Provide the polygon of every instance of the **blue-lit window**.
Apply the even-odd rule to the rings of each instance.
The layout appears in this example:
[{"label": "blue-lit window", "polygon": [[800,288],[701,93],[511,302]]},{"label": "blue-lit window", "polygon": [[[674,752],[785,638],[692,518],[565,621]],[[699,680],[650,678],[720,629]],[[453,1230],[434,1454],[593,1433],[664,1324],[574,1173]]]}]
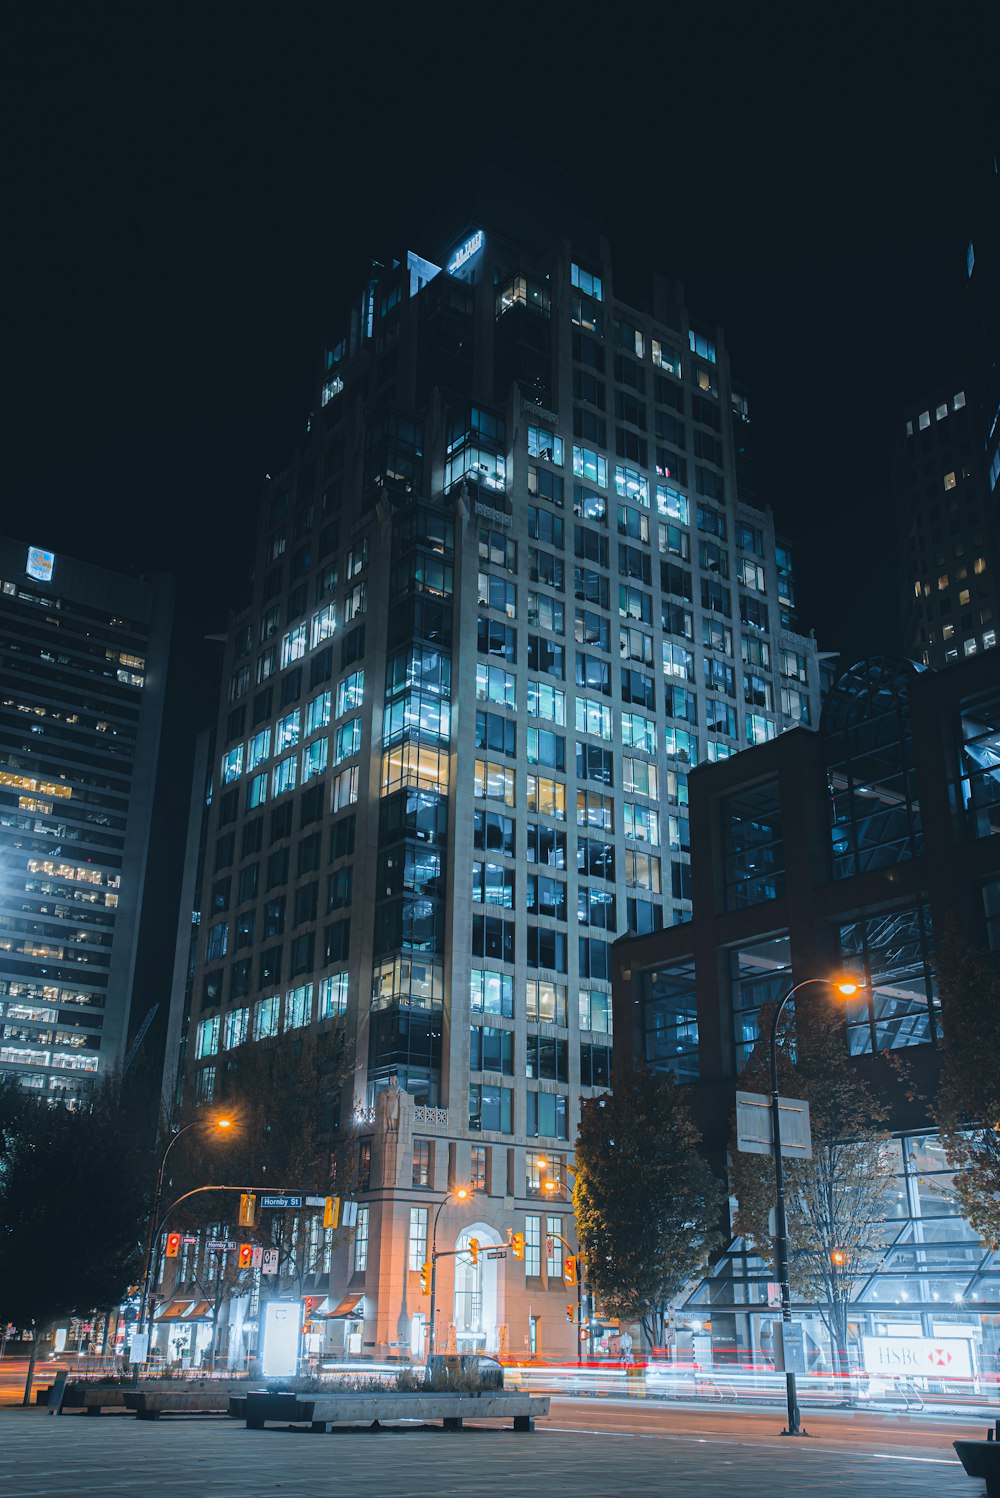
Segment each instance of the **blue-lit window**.
[{"label": "blue-lit window", "polygon": [[759,1014],[762,1007],[778,1003],[792,985],[790,941],[786,933],[751,942],[732,950],[730,954],[730,993],[737,1071],[741,1070],[749,1058],[760,1035]]},{"label": "blue-lit window", "polygon": [[308,736],[329,724],[331,712],[331,694],[328,690],[319,694],[311,700],[306,709],[305,732]]},{"label": "blue-lit window", "polygon": [[324,737],[314,740],[305,747],[302,757],[302,783],[304,784],[314,777],[323,773],[327,767],[328,757],[328,739]]},{"label": "blue-lit window", "polygon": [[564,462],[564,443],[561,437],[544,428],[528,425],[528,448],[529,456],[542,459],[561,467]]},{"label": "blue-lit window", "polygon": [[779,782],[772,780],[724,798],[722,805],[722,820],[726,899],[726,908],[731,910],[785,897],[785,875],[783,829]]},{"label": "blue-lit window", "polygon": [[921,905],[844,924],[839,929],[841,955],[848,970],[864,974],[865,987],[848,1005],[849,1048],[853,1054],[874,1053],[934,1041],[937,1031],[935,979],[931,964],[933,946],[930,907]]},{"label": "blue-lit window", "polygon": [[577,477],[584,478],[603,487],[607,487],[608,479],[607,460],[595,451],[574,444],[572,452],[573,473]]},{"label": "blue-lit window", "polygon": [[699,1041],[695,970],[693,959],[643,973],[641,977],[644,1039],[644,1056],[647,1066],[653,1071],[672,1071],[682,1083],[696,1080],[699,1074]]},{"label": "blue-lit window", "polygon": [[716,350],[714,342],[705,335],[692,328],[689,332],[689,344],[690,350],[701,358],[705,359],[712,363],[716,363]]},{"label": "blue-lit window", "polygon": [[242,774],[244,757],[244,746],[240,744],[226,753],[222,761],[222,778],[223,784],[230,784],[239,779]]},{"label": "blue-lit window", "polygon": [[572,262],[571,267],[571,284],[586,295],[591,297],[597,302],[603,301],[603,290],[601,277]]},{"label": "blue-lit window", "polygon": [[992,836],[1000,830],[1000,696],[994,695],[979,700],[968,699],[962,703],[960,711],[960,780],[962,804],[965,810],[967,826],[974,837]]},{"label": "blue-lit window", "polygon": [[253,736],[248,744],[247,765],[248,772],[253,771],[270,756],[271,748],[271,729],[267,728]]}]

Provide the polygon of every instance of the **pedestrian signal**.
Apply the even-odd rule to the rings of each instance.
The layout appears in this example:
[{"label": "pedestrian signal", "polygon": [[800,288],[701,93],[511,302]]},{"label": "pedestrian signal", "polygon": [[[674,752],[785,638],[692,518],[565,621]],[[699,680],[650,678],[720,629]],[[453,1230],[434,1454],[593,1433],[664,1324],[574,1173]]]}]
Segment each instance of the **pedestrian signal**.
[{"label": "pedestrian signal", "polygon": [[181,1234],[174,1232],[167,1235],[165,1253],[166,1258],[176,1258],[179,1253],[179,1249],[181,1242]]},{"label": "pedestrian signal", "polygon": [[341,1198],[334,1196],[327,1196],[324,1203],[323,1224],[324,1229],[334,1229],[339,1226],[341,1209]]},{"label": "pedestrian signal", "polygon": [[240,1196],[239,1219],[239,1227],[253,1227],[255,1222],[256,1195],[244,1193]]}]

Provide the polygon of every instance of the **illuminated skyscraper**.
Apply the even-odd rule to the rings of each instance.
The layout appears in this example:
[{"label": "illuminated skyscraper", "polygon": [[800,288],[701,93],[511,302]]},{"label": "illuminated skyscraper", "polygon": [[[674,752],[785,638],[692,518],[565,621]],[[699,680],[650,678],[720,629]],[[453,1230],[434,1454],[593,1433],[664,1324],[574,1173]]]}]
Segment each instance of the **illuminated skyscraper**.
[{"label": "illuminated skyscraper", "polygon": [[133,995],[140,910],[146,876],[152,802],[160,739],[173,588],[165,578],[140,581],[6,538],[0,538],[0,1072],[51,1094],[73,1093],[81,1083],[123,1058],[133,1006],[145,1010],[147,997]]},{"label": "illuminated skyscraper", "polygon": [[[817,719],[820,685],[814,642],[796,632],[790,551],[746,488],[748,401],[732,379],[722,330],[692,319],[678,284],[657,278],[641,305],[618,298],[607,241],[591,223],[520,193],[520,223],[493,205],[470,209],[371,276],[323,361],[307,443],[262,498],[253,599],[228,632],[218,724],[187,1054],[190,1085],[207,1100],[229,1049],[300,1026],[346,1023],[356,1061],[354,1101],[363,1126],[361,1213],[351,1248],[332,1256],[330,1295],[355,1295],[346,1344],[358,1352],[421,1345],[429,1307],[418,1286],[437,1206],[451,1183],[469,1184],[472,1202],[445,1208],[438,1245],[477,1236],[498,1258],[441,1262],[438,1343],[570,1354],[578,1333],[566,1322],[561,1237],[573,1236],[565,1170],[582,1100],[610,1083],[610,942],[688,918],[687,770]],[[406,1095],[393,1128],[378,1098],[394,1081]],[[509,1229],[525,1234],[525,1261],[498,1257]]]}]

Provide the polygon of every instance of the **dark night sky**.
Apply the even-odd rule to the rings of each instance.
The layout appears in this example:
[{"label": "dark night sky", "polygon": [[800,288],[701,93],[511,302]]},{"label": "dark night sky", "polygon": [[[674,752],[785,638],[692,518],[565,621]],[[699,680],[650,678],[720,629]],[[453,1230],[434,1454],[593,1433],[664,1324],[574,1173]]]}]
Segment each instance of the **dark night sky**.
[{"label": "dark night sky", "polygon": [[9,257],[4,365],[3,530],[112,566],[175,570],[181,579],[183,651],[193,676],[192,713],[208,701],[215,654],[197,644],[244,595],[252,519],[264,470],[284,462],[303,427],[317,354],[372,257],[397,253],[468,161],[482,132],[502,127],[575,176],[633,251],[686,280],[692,305],[725,322],[737,372],[751,387],[758,499],[770,501],[797,544],[803,624],[851,655],[895,641],[887,471],[900,402],[956,363],[969,208],[998,138],[987,63],[999,40],[988,6],[884,7],[885,16],[774,7],[659,8],[618,34],[608,16],[575,8],[558,22],[512,11],[387,12],[344,23],[344,8],[90,5],[9,7],[4,42],[4,238]]}]

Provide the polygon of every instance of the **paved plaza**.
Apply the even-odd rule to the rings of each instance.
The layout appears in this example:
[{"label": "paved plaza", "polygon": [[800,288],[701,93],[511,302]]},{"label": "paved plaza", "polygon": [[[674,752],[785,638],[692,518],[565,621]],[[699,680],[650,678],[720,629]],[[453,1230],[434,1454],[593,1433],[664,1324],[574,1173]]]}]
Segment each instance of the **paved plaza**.
[{"label": "paved plaza", "polygon": [[460,1495],[511,1495],[523,1491],[576,1498],[607,1498],[644,1493],[703,1498],[782,1498],[786,1495],[880,1495],[884,1498],[980,1498],[984,1485],[966,1479],[947,1442],[959,1431],[887,1425],[884,1439],[867,1424],[854,1431],[847,1420],[810,1440],[792,1442],[776,1436],[774,1422],[744,1422],[737,1413],[717,1421],[692,1419],[693,1434],[659,1420],[653,1410],[632,1411],[559,1400],[534,1435],[483,1429],[451,1434],[432,1429],[319,1434],[275,1429],[254,1432],[226,1419],[173,1418],[150,1423],[119,1415],[51,1417],[38,1410],[0,1409],[0,1498],[271,1498],[456,1498]]}]

